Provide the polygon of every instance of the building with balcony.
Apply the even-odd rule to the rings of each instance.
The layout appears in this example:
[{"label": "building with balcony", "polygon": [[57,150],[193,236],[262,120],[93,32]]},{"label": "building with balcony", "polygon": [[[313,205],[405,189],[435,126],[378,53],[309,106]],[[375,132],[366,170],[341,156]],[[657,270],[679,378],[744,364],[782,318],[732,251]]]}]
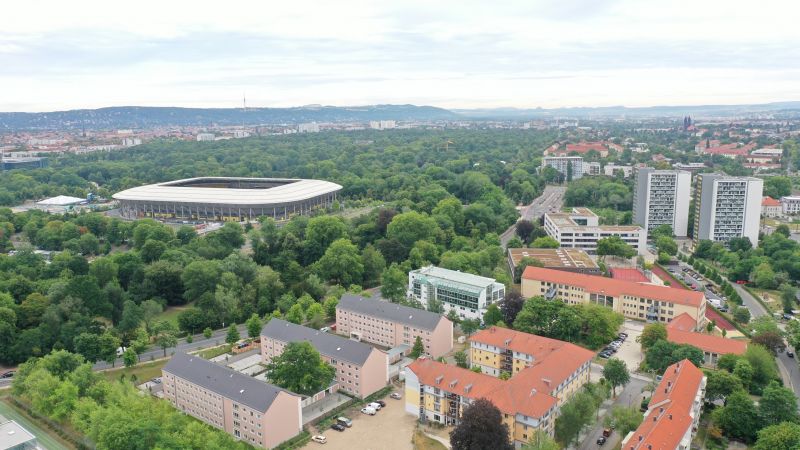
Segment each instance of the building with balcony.
[{"label": "building with balcony", "polygon": [[590,303],[606,306],[628,318],[644,321],[668,323],[685,312],[701,327],[705,324],[706,299],[702,292],[674,288],[645,283],[561,271],[529,266],[523,271],[521,293],[526,298],[541,296],[548,300],[559,300],[572,305]]},{"label": "building with balcony", "polygon": [[335,379],[340,389],[358,397],[363,398],[385,387],[388,383],[388,357],[386,353],[367,344],[285,321],[281,319],[273,318],[261,330],[261,351],[263,363],[269,363],[273,358],[282,354],[286,345],[291,342],[309,342],[320,354],[322,358],[336,369]]},{"label": "building with balcony", "polygon": [[598,240],[616,235],[636,250],[641,255],[646,251],[646,239],[647,235],[644,229],[638,226],[613,226],[599,225],[599,217],[587,208],[573,208],[572,213],[550,212],[544,214],[544,226],[546,233],[560,243],[561,248],[577,248],[592,254],[596,253]]},{"label": "building with balcony", "polygon": [[800,196],[785,196],[780,199],[783,215],[795,215],[800,213]]},{"label": "building with balcony", "polygon": [[505,296],[505,286],[494,279],[457,271],[431,266],[409,271],[409,281],[407,294],[409,298],[414,298],[428,308],[431,302],[438,302],[442,304],[445,314],[452,310],[461,318],[476,319],[482,319],[483,315],[490,304],[502,301]]},{"label": "building with balcony", "polygon": [[734,238],[745,237],[749,238],[754,248],[758,246],[758,240],[763,190],[763,179],[748,177],[735,177],[718,174],[698,174],[694,196],[694,241],[705,240],[724,242]]},{"label": "building with balcony", "polygon": [[584,161],[582,157],[578,156],[554,156],[542,158],[542,168],[551,167],[559,172],[566,181],[580,179],[584,174]]},{"label": "building with balcony", "polygon": [[707,380],[702,371],[693,365],[687,358],[668,367],[651,398],[642,422],[636,430],[629,433],[624,438],[621,445],[621,450],[689,450],[700,419]]},{"label": "building with balcony", "polygon": [[633,202],[633,222],[642,226],[649,232],[661,225],[669,225],[673,230],[675,236],[684,237],[688,235],[688,223],[691,192],[691,174],[685,171],[671,170],[658,170],[651,168],[637,168]]},{"label": "building with balcony", "polygon": [[407,354],[412,349],[417,337],[421,339],[427,354],[434,358],[442,357],[453,349],[453,322],[440,314],[388,302],[379,298],[366,298],[351,294],[344,294],[339,301],[336,310],[337,332],[348,336],[353,339],[391,348],[405,345],[408,349]]},{"label": "building with balcony", "polygon": [[162,370],[162,378],[164,398],[170,401],[175,408],[215,428],[221,429],[237,439],[259,448],[272,448],[300,433],[302,429],[301,397],[276,386],[268,384],[234,370],[185,353],[175,353]]}]

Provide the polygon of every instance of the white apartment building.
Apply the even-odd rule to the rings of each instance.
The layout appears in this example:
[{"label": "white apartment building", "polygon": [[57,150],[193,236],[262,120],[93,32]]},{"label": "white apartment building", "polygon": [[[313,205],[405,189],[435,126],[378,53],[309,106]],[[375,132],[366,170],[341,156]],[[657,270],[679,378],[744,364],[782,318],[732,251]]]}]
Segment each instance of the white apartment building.
[{"label": "white apartment building", "polygon": [[203,142],[214,141],[216,136],[212,133],[200,133],[196,136],[196,140],[199,142]]},{"label": "white apartment building", "polygon": [[583,166],[584,174],[588,176],[601,175],[601,164],[598,162],[584,162]]},{"label": "white apartment building", "polygon": [[371,129],[382,130],[392,129],[396,128],[396,121],[392,120],[381,120],[379,121],[370,121],[369,125]]},{"label": "white apartment building", "polygon": [[409,272],[408,297],[419,300],[427,309],[431,301],[441,302],[445,315],[452,309],[460,318],[477,319],[481,320],[489,304],[496,303],[504,299],[505,291],[505,286],[494,279],[457,271],[432,266],[428,266]]},{"label": "white apartment building", "polygon": [[780,201],[782,209],[784,215],[793,215],[800,214],[800,196],[785,196],[781,197]]},{"label": "white apartment building", "polygon": [[315,133],[320,131],[320,129],[319,124],[315,122],[310,122],[312,123],[302,123],[298,125],[298,132],[303,133]]},{"label": "white apartment building", "polygon": [[643,226],[649,232],[658,226],[666,224],[671,226],[675,236],[684,237],[688,235],[688,224],[691,189],[691,174],[685,171],[671,170],[658,170],[651,168],[637,168],[636,173],[636,179],[633,200],[633,222]]},{"label": "white apartment building", "polygon": [[609,176],[614,176],[614,173],[620,171],[623,173],[624,178],[629,178],[632,174],[634,170],[634,166],[628,165],[617,165],[613,163],[609,163],[603,167],[604,175]]},{"label": "white apartment building", "polygon": [[735,177],[718,174],[698,174],[695,193],[694,241],[707,240],[724,242],[737,237],[748,237],[755,248],[758,244],[758,239],[763,189],[763,179],[748,177]]},{"label": "white apartment building", "polygon": [[571,170],[571,177],[573,180],[581,178],[584,174],[584,165],[583,158],[579,156],[554,156],[550,157],[544,157],[542,160],[542,168],[550,166],[561,173],[566,179],[570,170]]},{"label": "white apartment building", "polygon": [[579,248],[591,254],[596,254],[598,240],[616,235],[637,250],[637,254],[643,254],[646,250],[646,231],[640,226],[607,226],[599,225],[599,217],[587,208],[573,208],[572,213],[545,213],[544,220],[544,227],[547,234],[559,242],[560,246],[566,248]]}]

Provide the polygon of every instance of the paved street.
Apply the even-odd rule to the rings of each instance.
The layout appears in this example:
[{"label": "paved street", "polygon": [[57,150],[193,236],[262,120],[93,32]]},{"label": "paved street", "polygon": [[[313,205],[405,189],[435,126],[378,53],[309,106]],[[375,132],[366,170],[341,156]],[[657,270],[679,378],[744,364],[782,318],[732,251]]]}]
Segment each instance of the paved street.
[{"label": "paved street", "polygon": [[[541,196],[537,197],[531,204],[521,209],[521,215],[520,220],[537,220],[542,217],[544,213],[552,210],[556,211],[561,209],[563,205],[563,198],[566,190],[566,186],[555,186],[547,185]],[[513,225],[501,235],[501,243],[504,249],[507,244],[515,235],[515,225]]]},{"label": "paved street", "polygon": [[[629,406],[638,407],[641,401],[641,396],[642,390],[652,381],[647,378],[637,374],[631,374],[631,380],[620,393],[618,388],[618,396],[614,399],[607,400],[601,407],[599,413],[599,419],[595,427],[588,431],[578,448],[581,450],[595,450],[599,447],[595,441],[602,435],[603,427],[604,414],[609,413],[613,406]],[[623,439],[619,432],[613,432],[606,443],[603,447],[612,449]],[[595,368],[593,364],[593,372]]]}]

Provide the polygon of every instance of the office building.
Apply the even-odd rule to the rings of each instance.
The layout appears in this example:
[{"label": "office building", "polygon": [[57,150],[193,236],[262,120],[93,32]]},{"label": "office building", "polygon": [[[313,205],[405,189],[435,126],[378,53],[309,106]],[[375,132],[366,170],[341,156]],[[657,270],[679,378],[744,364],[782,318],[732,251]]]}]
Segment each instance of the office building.
[{"label": "office building", "polygon": [[175,408],[213,427],[223,430],[237,439],[259,448],[272,448],[300,433],[302,429],[301,397],[276,386],[263,382],[234,370],[216,364],[199,357],[178,352],[174,355],[162,370],[162,379],[164,398],[170,401]]},{"label": "office building", "polygon": [[[501,411],[503,423],[507,425],[512,442],[518,447],[527,442],[540,430],[552,436],[560,406],[589,381],[590,367],[594,352],[566,343],[495,327],[482,331],[478,341],[469,340],[474,358],[478,355],[482,358],[481,365],[473,365],[483,369],[494,363],[498,364],[513,356],[518,369],[506,380],[482,372],[477,373],[470,370],[424,358],[415,361],[406,368],[406,412],[425,421],[450,426],[458,426],[463,412],[475,399],[486,398]],[[547,350],[540,349],[538,345],[545,345]]]},{"label": "office building", "polygon": [[606,306],[628,318],[644,321],[668,323],[685,312],[701,327],[706,323],[705,315],[706,299],[702,292],[674,288],[646,283],[561,271],[529,266],[523,271],[521,291],[523,298],[541,296],[548,300],[559,299],[565,303],[573,305],[592,303]]},{"label": "office building", "polygon": [[719,241],[724,242],[734,238],[743,237],[749,238],[754,248],[758,245],[758,239],[763,191],[763,180],[751,177],[734,177],[721,174],[699,174],[697,178],[694,202],[694,241],[705,240]]},{"label": "office building", "polygon": [[570,179],[575,180],[581,178],[584,173],[584,167],[583,158],[579,156],[555,156],[553,157],[546,157],[542,158],[542,168],[551,167],[561,173],[565,180],[569,181]]},{"label": "office building", "polygon": [[289,342],[309,342],[320,354],[322,358],[336,369],[335,381],[339,383],[340,389],[358,397],[363,398],[385,387],[389,383],[387,354],[367,344],[285,321],[285,320],[273,318],[261,330],[261,354],[264,363],[269,363],[271,359],[280,355]]},{"label": "office building", "polygon": [[505,286],[494,279],[457,271],[432,266],[428,266],[409,272],[409,280],[407,296],[420,301],[427,309],[432,301],[441,303],[446,315],[452,310],[461,318],[476,319],[481,320],[489,304],[502,301],[505,295]]},{"label": "office building", "polygon": [[678,344],[687,344],[699,348],[704,354],[704,360],[703,365],[715,369],[720,356],[727,354],[743,355],[747,348],[747,342],[742,340],[731,339],[706,333],[704,329],[698,329],[697,322],[691,317],[684,313],[672,320],[667,326],[668,340]]},{"label": "office building", "polygon": [[408,347],[405,352],[409,354],[418,336],[421,340],[427,354],[434,358],[442,357],[453,349],[453,322],[440,314],[388,302],[378,298],[366,298],[350,294],[344,294],[339,301],[336,310],[337,332],[348,336],[353,339],[391,348],[402,346]]},{"label": "office building", "polygon": [[643,420],[637,429],[624,437],[621,446],[621,450],[689,450],[698,426],[704,399],[707,380],[702,371],[693,365],[687,358],[668,367],[657,388],[653,393]]},{"label": "office building", "polygon": [[675,236],[684,237],[688,235],[688,225],[691,190],[691,174],[685,171],[669,170],[658,170],[651,168],[637,168],[636,173],[636,179],[633,200],[633,222],[642,226],[649,232],[661,225],[669,225],[672,229]]},{"label": "office building", "polygon": [[618,236],[636,250],[638,254],[643,254],[646,250],[646,233],[644,229],[638,226],[615,226],[599,225],[599,217],[587,208],[573,208],[572,213],[552,212],[545,213],[544,220],[544,227],[547,234],[559,242],[560,246],[566,248],[576,248],[581,249],[591,254],[595,254],[598,240],[614,236]]},{"label": "office building", "polygon": [[532,258],[542,263],[543,267],[551,269],[590,274],[600,274],[600,270],[597,264],[585,251],[574,248],[541,249],[537,248],[509,248],[507,251],[508,262],[509,268],[512,274],[516,273],[516,268],[523,258]]}]

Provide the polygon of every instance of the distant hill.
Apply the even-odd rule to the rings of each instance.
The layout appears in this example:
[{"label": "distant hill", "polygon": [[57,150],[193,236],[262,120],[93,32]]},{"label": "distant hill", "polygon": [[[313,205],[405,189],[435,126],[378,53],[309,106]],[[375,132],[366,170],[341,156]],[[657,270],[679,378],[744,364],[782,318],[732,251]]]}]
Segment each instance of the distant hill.
[{"label": "distant hill", "polygon": [[107,129],[150,128],[158,126],[186,126],[284,124],[294,124],[308,122],[339,122],[379,120],[453,120],[461,117],[445,109],[428,106],[402,105],[371,105],[353,107],[309,106],[286,108],[251,108],[243,109],[158,107],[140,107],[132,106],[36,113],[0,112],[0,130],[73,129]]}]

